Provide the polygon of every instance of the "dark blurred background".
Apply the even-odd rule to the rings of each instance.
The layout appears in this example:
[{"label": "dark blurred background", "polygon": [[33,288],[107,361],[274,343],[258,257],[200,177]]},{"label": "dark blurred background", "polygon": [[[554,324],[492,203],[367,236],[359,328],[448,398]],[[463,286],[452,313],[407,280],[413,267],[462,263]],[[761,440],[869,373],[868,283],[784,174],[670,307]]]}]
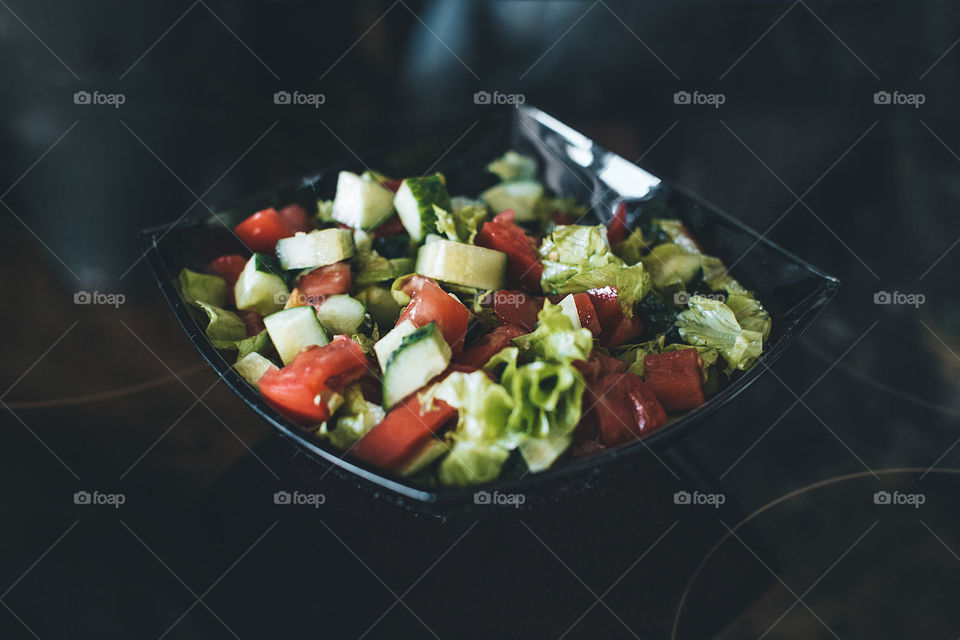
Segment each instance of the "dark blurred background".
[{"label": "dark blurred background", "polygon": [[[601,637],[937,638],[960,636],[960,523],[956,515],[960,312],[955,275],[960,264],[960,124],[960,7],[952,3],[848,2],[345,2],[2,2],[0,8],[0,235],[4,333],[1,492],[7,517],[0,538],[0,637],[274,638],[279,636],[496,638]],[[440,128],[468,129],[492,107],[473,102],[478,90],[517,94],[619,154],[703,196],[844,283],[817,323],[763,379],[660,460],[653,455],[535,511],[438,519],[393,506],[310,462],[266,429],[201,362],[161,299],[141,256],[137,230],[216,208],[286,180]],[[319,510],[274,507],[274,490],[322,491],[327,501]],[[696,487],[728,498],[722,509],[673,505],[673,491]],[[73,493],[80,490],[123,494],[123,506],[74,505]],[[73,304],[77,291],[124,294],[120,307]],[[324,94],[320,106],[274,104],[276,91]],[[674,103],[677,91],[723,95],[721,106]],[[874,504],[877,490],[922,497],[922,505]],[[882,291],[924,295],[922,304],[874,304]]]}]

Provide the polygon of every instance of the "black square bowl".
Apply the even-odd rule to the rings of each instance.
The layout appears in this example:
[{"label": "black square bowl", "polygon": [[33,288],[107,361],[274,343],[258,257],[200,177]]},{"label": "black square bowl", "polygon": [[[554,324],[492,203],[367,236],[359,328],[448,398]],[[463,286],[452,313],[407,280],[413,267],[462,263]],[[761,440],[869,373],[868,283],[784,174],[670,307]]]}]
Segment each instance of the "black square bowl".
[{"label": "black square bowl", "polygon": [[224,354],[213,347],[179,295],[174,283],[181,268],[201,269],[222,253],[250,253],[228,229],[258,209],[297,202],[312,210],[317,198],[332,198],[339,169],[364,169],[353,161],[291,182],[249,198],[213,215],[192,217],[141,233],[150,266],[171,309],[195,347],[240,398],[279,432],[333,471],[382,497],[431,512],[464,507],[478,490],[513,492],[548,500],[561,493],[588,485],[589,480],[620,461],[665,448],[697,426],[752,384],[811,323],[836,291],[839,282],[766,239],[716,207],[593,143],[586,137],[534,107],[494,111],[458,141],[456,132],[424,139],[390,152],[372,154],[364,161],[388,175],[419,175],[436,169],[445,173],[455,193],[476,194],[495,182],[483,169],[488,161],[510,148],[538,158],[542,181],[552,192],[590,204],[591,222],[607,222],[621,202],[627,202],[630,222],[642,213],[681,218],[707,253],[723,259],[736,279],[755,292],[773,318],[773,328],[760,363],[735,378],[708,402],[642,439],[588,458],[563,461],[545,472],[464,490],[426,488],[344,455],[284,418],[235,372]]}]

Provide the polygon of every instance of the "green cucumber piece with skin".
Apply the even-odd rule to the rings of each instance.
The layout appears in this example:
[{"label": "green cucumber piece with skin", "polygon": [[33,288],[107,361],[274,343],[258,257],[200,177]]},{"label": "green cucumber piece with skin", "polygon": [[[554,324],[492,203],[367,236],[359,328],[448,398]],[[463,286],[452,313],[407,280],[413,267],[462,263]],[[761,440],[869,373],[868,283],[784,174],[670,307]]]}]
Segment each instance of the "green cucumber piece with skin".
[{"label": "green cucumber piece with skin", "polygon": [[329,228],[305,233],[299,232],[293,236],[279,240],[276,247],[277,254],[282,268],[286,270],[310,268],[314,268],[335,263],[353,256],[355,252],[353,233],[349,229]]},{"label": "green cucumber piece with skin", "polygon": [[253,310],[265,316],[282,309],[289,295],[289,290],[274,260],[262,254],[255,253],[249,260],[240,274],[234,288],[235,303],[237,308],[243,310]]},{"label": "green cucumber piece with skin", "polygon": [[409,320],[404,320],[384,335],[380,340],[375,343],[373,348],[382,370],[385,370],[391,355],[398,349],[402,342],[403,338],[415,332],[418,328]]},{"label": "green cucumber piece with skin", "polygon": [[264,374],[272,368],[277,369],[276,365],[266,357],[256,352],[252,352],[239,359],[233,366],[236,371],[249,383],[254,386],[257,386],[260,379]]},{"label": "green cucumber piece with skin", "polygon": [[540,183],[532,181],[519,181],[499,184],[483,192],[480,197],[490,206],[494,213],[499,213],[506,209],[512,209],[515,214],[515,221],[520,222],[532,221],[537,219],[537,206],[544,196],[544,189]]},{"label": "green cucumber piece with skin", "polygon": [[263,320],[269,335],[284,365],[289,364],[303,348],[314,345],[326,345],[329,341],[329,337],[318,320],[316,312],[312,306],[301,306],[283,310],[267,316]]},{"label": "green cucumber piece with skin", "polygon": [[573,324],[575,330],[582,328],[575,300],[573,294],[568,294],[558,303],[563,314],[570,318]]},{"label": "green cucumber piece with skin", "polygon": [[349,335],[355,332],[359,326],[363,323],[366,310],[362,303],[348,295],[333,295],[326,298],[324,302],[317,308],[316,315],[321,325],[332,334],[344,334]]},{"label": "green cucumber piece with skin", "polygon": [[366,307],[369,314],[378,327],[386,328],[395,325],[401,311],[400,307],[387,287],[379,286],[370,286],[358,292],[357,297]]},{"label": "green cucumber piece with skin", "polygon": [[444,371],[451,360],[451,351],[436,323],[432,322],[408,335],[403,338],[400,345],[390,357],[385,368],[383,379],[383,396],[384,408],[388,409],[427,384],[430,380]]},{"label": "green cucumber piece with skin", "polygon": [[503,252],[458,242],[440,239],[426,244],[419,249],[416,267],[416,273],[452,284],[484,290],[497,290],[503,288],[507,269],[507,255]]},{"label": "green cucumber piece with skin", "polygon": [[341,171],[338,177],[337,189],[332,208],[331,217],[335,220],[353,228],[367,230],[377,227],[392,215],[394,204],[394,194],[368,173],[361,176],[351,172]]},{"label": "green cucumber piece with skin", "polygon": [[408,178],[403,181],[394,198],[394,205],[403,225],[412,239],[419,242],[429,233],[436,233],[436,215],[433,210],[433,204],[447,211],[451,210],[451,200],[441,173],[429,176]]}]

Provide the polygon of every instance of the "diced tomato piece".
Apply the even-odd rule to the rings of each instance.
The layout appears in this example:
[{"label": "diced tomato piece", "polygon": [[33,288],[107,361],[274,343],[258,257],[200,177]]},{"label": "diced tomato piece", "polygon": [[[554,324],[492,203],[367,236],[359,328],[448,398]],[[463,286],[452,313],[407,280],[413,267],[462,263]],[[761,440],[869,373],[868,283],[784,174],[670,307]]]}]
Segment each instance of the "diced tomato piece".
[{"label": "diced tomato piece", "polygon": [[608,240],[611,245],[615,245],[625,241],[629,234],[626,217],[627,209],[626,202],[621,202],[614,216],[608,225],[607,230]]},{"label": "diced tomato piece", "polygon": [[493,294],[493,305],[498,325],[512,324],[517,325],[530,332],[536,328],[539,313],[543,305],[543,298],[520,291],[500,290]]},{"label": "diced tomato piece", "polygon": [[273,254],[278,240],[287,237],[294,235],[284,220],[275,209],[269,208],[257,212],[236,226],[234,230],[237,236],[250,248],[255,252]]},{"label": "diced tomato piece", "polygon": [[506,253],[508,257],[508,271],[511,281],[529,291],[536,292],[541,290],[540,282],[543,270],[537,251],[531,238],[527,236],[521,227],[504,219],[500,221],[496,220],[484,224],[476,238],[476,245]]},{"label": "diced tomato piece", "polygon": [[626,317],[623,313],[617,297],[617,288],[610,286],[594,289],[587,292],[597,314],[602,331],[599,337],[599,342],[605,346],[614,346],[626,343],[640,335],[643,330],[643,324],[641,318],[636,314],[631,318]]},{"label": "diced tomato piece", "polygon": [[703,387],[701,359],[696,348],[690,348],[671,352],[648,354],[644,357],[644,378],[647,384],[651,388],[663,407],[670,411],[678,411],[691,409],[701,406],[706,400]]},{"label": "diced tomato piece", "polygon": [[493,222],[515,224],[515,211],[512,209],[505,209],[493,217]]},{"label": "diced tomato piece", "polygon": [[225,280],[229,288],[233,287],[246,264],[248,259],[238,254],[229,254],[218,257],[209,264],[209,270],[215,275],[219,276]]},{"label": "diced tomato piece", "polygon": [[258,334],[266,328],[263,322],[263,316],[259,313],[253,310],[238,310],[237,313],[243,321],[247,331],[247,336],[253,336]]},{"label": "diced tomato piece", "polygon": [[296,289],[299,295],[294,304],[301,306],[308,304],[318,308],[328,296],[350,293],[352,285],[352,278],[349,265],[343,261],[332,264],[317,268],[299,277],[296,283]]},{"label": "diced tomato piece", "polygon": [[581,326],[590,330],[594,337],[598,337],[602,332],[602,328],[595,308],[588,293],[578,293],[573,296]]},{"label": "diced tomato piece", "polygon": [[481,368],[496,354],[506,347],[510,346],[512,339],[527,333],[524,329],[516,325],[506,324],[496,328],[490,333],[484,336],[468,349],[454,359],[455,364]]},{"label": "diced tomato piece", "polygon": [[359,344],[345,336],[337,336],[326,346],[313,346],[305,348],[288,364],[281,369],[268,371],[260,380],[259,387],[266,400],[279,411],[294,421],[304,425],[318,424],[331,417],[326,402],[332,392],[342,393],[347,385],[367,375],[369,364]]},{"label": "diced tomato piece", "polygon": [[406,306],[398,319],[398,323],[409,318],[416,327],[422,327],[432,322],[436,322],[438,327],[451,348],[453,355],[459,354],[462,350],[469,319],[469,311],[460,301],[446,292],[433,280],[420,276],[410,277],[402,288],[403,292],[411,297],[411,302]]},{"label": "diced tomato piece", "polygon": [[278,211],[279,216],[291,233],[302,232],[306,232],[312,228],[309,216],[306,210],[298,204],[292,203],[283,208]]},{"label": "diced tomato piece", "polygon": [[431,444],[438,433],[455,419],[457,411],[442,401],[434,401],[434,410],[425,412],[415,393],[392,409],[383,420],[358,441],[350,451],[355,456],[364,461],[395,472],[400,472],[426,447]]},{"label": "diced tomato piece", "polygon": [[605,375],[587,388],[598,429],[599,443],[608,446],[615,446],[651,433],[665,424],[667,417],[663,408],[652,390],[638,377],[630,373]]},{"label": "diced tomato piece", "polygon": [[625,362],[596,350],[592,350],[588,361],[576,360],[573,364],[580,372],[588,383],[594,382],[600,378],[611,374],[626,373],[629,369],[629,365]]},{"label": "diced tomato piece", "polygon": [[406,233],[406,231],[398,215],[393,215],[373,231],[373,235],[376,237],[386,237]]}]

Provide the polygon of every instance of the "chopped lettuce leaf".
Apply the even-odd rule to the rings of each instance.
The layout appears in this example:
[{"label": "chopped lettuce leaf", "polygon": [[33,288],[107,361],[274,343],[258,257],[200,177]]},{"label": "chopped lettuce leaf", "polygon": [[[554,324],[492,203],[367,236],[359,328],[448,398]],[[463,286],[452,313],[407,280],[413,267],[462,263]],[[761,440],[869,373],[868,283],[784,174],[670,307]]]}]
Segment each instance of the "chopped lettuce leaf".
[{"label": "chopped lettuce leaf", "polygon": [[612,248],[612,252],[627,264],[630,265],[638,263],[649,248],[644,239],[644,235],[641,229],[637,228],[622,242]]},{"label": "chopped lettuce leaf", "polygon": [[548,362],[538,361],[517,367],[518,349],[511,347],[503,350],[492,358],[484,369],[493,373],[502,367],[501,382],[513,398],[513,408],[507,423],[508,429],[516,434],[513,438],[530,471],[539,472],[549,467],[571,444],[573,431],[581,416],[582,399],[585,383],[579,371],[568,362]]},{"label": "chopped lettuce leaf", "polygon": [[748,291],[728,273],[726,268],[720,259],[711,256],[701,255],[701,262],[702,276],[703,280],[712,291],[726,290],[730,294],[740,294],[749,295]]},{"label": "chopped lettuce leaf", "polygon": [[182,297],[189,304],[199,308],[201,303],[221,307],[225,305],[227,300],[227,288],[226,283],[221,277],[198,273],[184,267],[180,273],[177,280]]},{"label": "chopped lettuce leaf", "polygon": [[263,356],[271,348],[272,342],[266,329],[255,335],[236,342],[238,353],[238,360],[253,352],[259,353]]},{"label": "chopped lettuce leaf", "polygon": [[488,172],[496,175],[500,178],[502,182],[509,182],[535,179],[537,172],[537,162],[533,157],[522,155],[514,151],[510,150],[501,157],[488,164],[486,168]]},{"label": "chopped lettuce leaf", "polygon": [[772,324],[769,314],[758,301],[751,296],[731,292],[725,303],[734,313],[738,322],[743,329],[756,331],[761,334],[764,341],[768,339]]},{"label": "chopped lettuce leaf", "polygon": [[619,265],[623,262],[610,251],[605,228],[601,225],[592,226],[582,225],[558,225],[542,242],[539,251],[544,270],[541,282],[544,292],[557,293],[557,288],[573,277],[586,271],[611,264]]},{"label": "chopped lettuce leaf", "polygon": [[481,226],[488,216],[489,210],[483,202],[475,202],[460,198],[453,198],[451,211],[447,211],[434,204],[433,208],[437,219],[437,229],[439,233],[445,235],[449,240],[472,244]]},{"label": "chopped lettuce leaf", "polygon": [[448,454],[444,457],[439,466],[438,474],[441,484],[458,488],[492,481],[497,479],[510,453],[509,449],[496,442],[491,443],[468,440],[460,440],[455,443]]},{"label": "chopped lettuce leaf", "polygon": [[555,289],[557,294],[586,292],[591,289],[613,286],[617,287],[617,298],[623,312],[627,317],[633,317],[635,304],[641,301],[651,289],[650,276],[645,272],[642,264],[627,266],[620,264],[610,264],[584,271],[574,276]]},{"label": "chopped lettuce leaf", "polygon": [[720,301],[699,296],[692,296],[688,302],[689,308],[678,314],[676,324],[680,337],[691,345],[711,347],[719,350],[727,364],[726,372],[730,374],[734,369],[745,370],[751,367],[762,352],[763,339],[761,332],[744,329],[740,326],[733,311]]},{"label": "chopped lettuce leaf", "polygon": [[238,349],[238,342],[247,339],[247,333],[245,325],[241,318],[235,313],[204,302],[197,302],[198,306],[208,315],[209,322],[206,328],[206,334],[212,344],[219,349]]},{"label": "chopped lettuce leaf", "polygon": [[690,253],[675,243],[664,243],[653,248],[650,253],[642,258],[642,262],[652,279],[654,289],[670,297],[677,292],[683,291],[687,283],[691,282],[700,268],[700,255]]},{"label": "chopped lettuce leaf", "polygon": [[517,444],[511,440],[506,426],[513,406],[513,400],[504,387],[492,381],[481,371],[470,373],[455,372],[420,395],[421,405],[429,409],[434,400],[441,400],[458,410],[458,426],[446,436],[453,443],[449,453],[439,465],[439,477],[443,483],[452,486],[463,486],[482,483],[496,479],[511,450]]},{"label": "chopped lettuce leaf", "polygon": [[334,425],[331,429],[329,422],[323,423],[317,431],[318,436],[328,441],[334,446],[342,450],[348,449],[377,424],[385,418],[385,411],[380,405],[368,401],[364,398],[361,388],[358,384],[352,384],[344,391],[344,403],[334,418]]},{"label": "chopped lettuce leaf", "polygon": [[546,300],[543,308],[538,315],[538,324],[533,332],[514,338],[513,343],[519,347],[524,353],[549,362],[567,362],[575,360],[588,360],[593,343],[592,334],[588,329],[574,327],[572,320],[564,314],[559,305],[555,305]]}]

